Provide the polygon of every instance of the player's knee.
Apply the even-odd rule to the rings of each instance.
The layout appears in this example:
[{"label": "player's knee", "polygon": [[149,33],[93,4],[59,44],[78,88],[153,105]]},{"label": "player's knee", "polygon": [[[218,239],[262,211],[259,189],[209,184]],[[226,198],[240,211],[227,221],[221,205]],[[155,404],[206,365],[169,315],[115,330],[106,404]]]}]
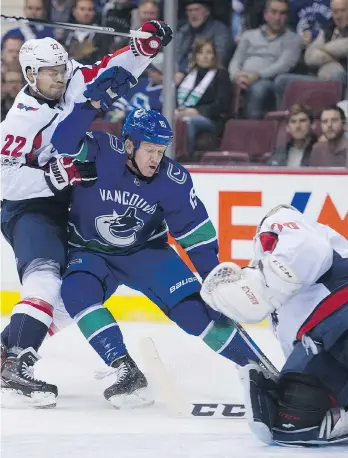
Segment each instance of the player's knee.
[{"label": "player's knee", "polygon": [[104,303],[104,289],[99,279],[90,273],[84,272],[73,272],[63,279],[61,290],[61,294],[64,305],[67,311],[72,318],[87,308],[93,305]]},{"label": "player's knee", "polygon": [[25,269],[22,280],[22,284],[20,289],[21,299],[30,298],[38,298],[46,302],[54,307],[60,302],[60,290],[61,284],[60,267],[59,263],[48,259],[36,259],[29,264]]},{"label": "player's knee", "polygon": [[288,422],[295,425],[296,429],[300,429],[319,425],[323,419],[327,411],[332,407],[332,399],[327,389],[323,386],[319,380],[312,376],[299,373],[287,373],[280,378],[277,392],[279,396],[277,414],[274,426],[282,429],[284,424]]},{"label": "player's knee", "polygon": [[220,314],[207,306],[201,298],[198,292],[185,298],[172,308],[169,313],[169,318],[177,324],[181,328],[189,334],[197,336],[201,335],[204,330],[206,329],[210,322],[219,318]]}]

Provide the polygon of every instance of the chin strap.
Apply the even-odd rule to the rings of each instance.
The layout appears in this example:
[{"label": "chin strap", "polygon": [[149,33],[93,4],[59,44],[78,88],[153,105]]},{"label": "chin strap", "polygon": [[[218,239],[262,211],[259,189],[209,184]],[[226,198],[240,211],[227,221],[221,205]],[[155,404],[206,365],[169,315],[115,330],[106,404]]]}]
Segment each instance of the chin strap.
[{"label": "chin strap", "polygon": [[135,159],[136,151],[136,150],[134,147],[132,153],[128,154],[128,157],[131,162],[133,166],[139,174],[140,178],[147,182],[151,182],[155,175],[158,171],[163,158],[162,158],[157,167],[152,177],[147,177],[143,175],[139,168]]}]

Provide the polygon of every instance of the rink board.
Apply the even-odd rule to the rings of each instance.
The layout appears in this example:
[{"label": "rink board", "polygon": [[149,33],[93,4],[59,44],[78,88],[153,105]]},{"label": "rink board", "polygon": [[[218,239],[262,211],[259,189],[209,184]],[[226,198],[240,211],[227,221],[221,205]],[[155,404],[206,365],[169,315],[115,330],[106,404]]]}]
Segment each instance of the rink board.
[{"label": "rink board", "polygon": [[[242,266],[247,264],[253,253],[253,239],[258,223],[271,208],[282,203],[294,205],[313,220],[330,226],[348,239],[348,201],[346,197],[348,188],[348,171],[341,169],[326,170],[305,168],[297,170],[258,168],[239,169],[190,167],[196,193],[204,203],[211,219],[216,228],[219,242],[221,261],[233,261]],[[164,314],[149,300],[142,295],[122,286],[108,302],[108,306],[118,320],[129,321],[144,321],[163,322],[168,321]],[[13,253],[9,246],[2,238],[1,243],[1,314],[9,314],[19,298],[19,285]],[[186,263],[193,269],[187,255],[171,238],[170,241]]]}]

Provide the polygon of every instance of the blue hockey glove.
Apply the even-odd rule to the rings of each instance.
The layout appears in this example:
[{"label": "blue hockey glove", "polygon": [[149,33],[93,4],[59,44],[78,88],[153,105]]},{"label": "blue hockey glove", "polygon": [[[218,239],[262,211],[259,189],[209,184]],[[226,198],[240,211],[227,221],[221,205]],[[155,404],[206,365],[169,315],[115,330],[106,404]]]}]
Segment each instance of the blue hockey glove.
[{"label": "blue hockey glove", "polygon": [[137,78],[128,71],[122,67],[116,66],[105,71],[92,82],[93,83],[88,84],[86,89],[84,92],[84,96],[91,101],[99,101],[101,106],[101,110],[107,111],[117,99],[126,95],[129,90],[137,84]]}]

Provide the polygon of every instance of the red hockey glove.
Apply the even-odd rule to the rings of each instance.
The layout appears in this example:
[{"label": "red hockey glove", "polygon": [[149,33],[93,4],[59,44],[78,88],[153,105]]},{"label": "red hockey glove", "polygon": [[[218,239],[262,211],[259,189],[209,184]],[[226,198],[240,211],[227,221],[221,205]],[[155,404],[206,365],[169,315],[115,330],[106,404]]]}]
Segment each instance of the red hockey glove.
[{"label": "red hockey glove", "polygon": [[80,162],[68,157],[55,157],[47,164],[47,168],[45,172],[45,178],[49,187],[54,194],[67,190],[71,186],[79,184],[86,186],[90,186],[94,184],[97,179],[96,167],[94,162]]},{"label": "red hockey glove", "polygon": [[170,26],[162,21],[158,21],[154,20],[145,23],[139,30],[145,32],[151,33],[152,37],[145,39],[131,38],[130,42],[130,46],[133,52],[136,56],[141,55],[149,57],[152,57],[156,55],[162,46],[167,46],[172,39],[173,32]]}]

